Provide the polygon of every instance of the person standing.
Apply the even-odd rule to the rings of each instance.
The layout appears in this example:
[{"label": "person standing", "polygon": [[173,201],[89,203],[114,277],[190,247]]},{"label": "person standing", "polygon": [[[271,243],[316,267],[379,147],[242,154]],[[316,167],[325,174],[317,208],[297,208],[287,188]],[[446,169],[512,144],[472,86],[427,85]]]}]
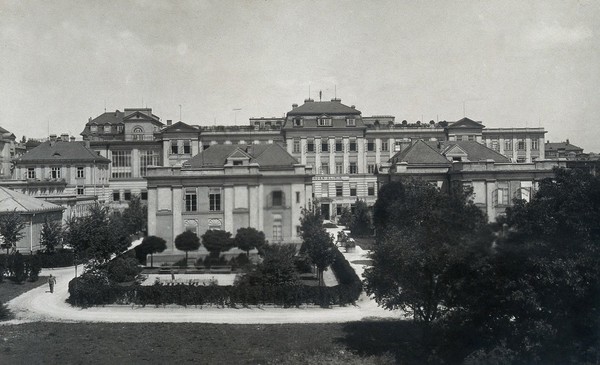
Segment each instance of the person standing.
[{"label": "person standing", "polygon": [[51,273],[48,279],[48,282],[51,294],[52,292],[53,294],[54,286],[56,283],[56,279]]}]

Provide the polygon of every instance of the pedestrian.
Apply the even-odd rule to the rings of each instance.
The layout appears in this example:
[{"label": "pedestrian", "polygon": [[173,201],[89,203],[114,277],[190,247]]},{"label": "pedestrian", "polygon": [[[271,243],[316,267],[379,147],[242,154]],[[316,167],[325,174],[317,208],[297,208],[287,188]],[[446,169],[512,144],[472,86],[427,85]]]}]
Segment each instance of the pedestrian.
[{"label": "pedestrian", "polygon": [[54,286],[56,283],[56,279],[51,273],[48,279],[48,282],[51,294],[54,290]]}]

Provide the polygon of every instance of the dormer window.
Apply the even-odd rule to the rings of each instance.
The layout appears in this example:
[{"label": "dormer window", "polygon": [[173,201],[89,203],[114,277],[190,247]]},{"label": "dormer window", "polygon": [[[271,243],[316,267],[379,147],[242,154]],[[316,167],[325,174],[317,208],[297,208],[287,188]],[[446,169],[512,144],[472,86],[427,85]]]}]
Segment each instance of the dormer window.
[{"label": "dormer window", "polygon": [[96,133],[97,131],[97,127],[96,125],[92,125],[90,126],[90,130],[92,133]]},{"label": "dormer window", "polygon": [[356,126],[356,120],[353,118],[350,118],[346,119],[346,124],[348,127],[352,127]]},{"label": "dormer window", "polygon": [[234,160],[233,162],[233,166],[241,166],[243,165],[243,161],[239,160]]},{"label": "dormer window", "polygon": [[303,119],[301,118],[294,118],[293,121],[293,126],[296,127],[303,127]]},{"label": "dormer window", "polygon": [[104,128],[104,133],[110,133],[111,131],[111,126],[109,125],[105,125]]},{"label": "dormer window", "polygon": [[318,118],[317,123],[318,126],[321,127],[331,127],[332,125],[332,119],[327,117],[320,117],[322,118]]}]

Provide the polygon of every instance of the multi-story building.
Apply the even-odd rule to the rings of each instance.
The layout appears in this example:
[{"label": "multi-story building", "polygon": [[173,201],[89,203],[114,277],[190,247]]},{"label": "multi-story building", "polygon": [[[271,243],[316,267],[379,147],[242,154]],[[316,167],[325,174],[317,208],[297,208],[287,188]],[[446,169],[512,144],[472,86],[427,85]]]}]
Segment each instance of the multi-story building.
[{"label": "multi-story building", "polygon": [[[301,210],[307,207],[312,197],[312,170],[299,163],[278,144],[253,144],[247,145],[221,144],[212,146],[196,155],[184,164],[165,167],[150,167],[146,178],[148,182],[148,234],[161,236],[168,242],[168,248],[161,256],[182,256],[174,247],[174,238],[185,230],[190,230],[200,236],[209,229],[225,230],[235,235],[238,228],[253,227],[264,232],[267,240],[272,243],[300,243],[299,229]],[[205,255],[206,251],[202,248],[196,255]],[[234,250],[229,255],[240,253]]]},{"label": "multi-story building", "polygon": [[583,153],[583,149],[570,143],[569,138],[564,142],[553,142],[547,141],[544,146],[547,158],[553,159],[564,158],[571,160],[583,159],[584,155]]},{"label": "multi-story building", "polygon": [[12,161],[22,155],[25,151],[25,146],[17,142],[14,134],[1,127],[0,128],[0,179],[10,179],[12,176]]}]

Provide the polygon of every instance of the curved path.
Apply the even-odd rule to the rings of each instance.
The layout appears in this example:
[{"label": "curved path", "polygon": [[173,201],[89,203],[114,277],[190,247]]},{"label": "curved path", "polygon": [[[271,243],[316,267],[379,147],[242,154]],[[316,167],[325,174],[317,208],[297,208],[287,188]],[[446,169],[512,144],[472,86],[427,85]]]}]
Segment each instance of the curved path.
[{"label": "curved path", "polygon": [[[69,305],[66,301],[68,297],[68,283],[75,275],[74,267],[56,269],[44,269],[40,275],[54,275],[57,280],[54,293],[50,293],[47,285],[41,286],[23,294],[7,303],[16,319],[2,323],[10,324],[37,321],[70,322],[189,322],[212,323],[249,324],[312,323],[327,323],[357,321],[367,318],[403,318],[400,311],[388,311],[381,308],[363,293],[355,305],[325,309],[314,306],[308,306],[301,308],[259,307],[235,309],[229,308],[181,306],[171,305],[165,307],[112,305],[83,309]],[[357,247],[355,253],[345,254],[350,262],[366,258],[366,252]],[[362,275],[364,266],[352,264],[358,275]],[[83,268],[79,266],[78,274]]]}]

